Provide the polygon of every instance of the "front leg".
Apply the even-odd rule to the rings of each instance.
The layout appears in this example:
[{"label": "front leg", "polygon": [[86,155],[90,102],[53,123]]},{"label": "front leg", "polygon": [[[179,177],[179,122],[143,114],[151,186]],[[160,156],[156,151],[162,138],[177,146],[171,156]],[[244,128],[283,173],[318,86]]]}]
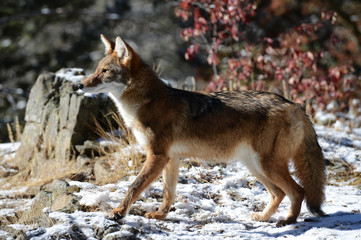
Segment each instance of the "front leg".
[{"label": "front leg", "polygon": [[127,192],[125,197],[118,207],[116,208],[110,213],[109,218],[113,220],[117,220],[123,218],[127,213],[131,204],[135,202],[139,196],[153,181],[157,179],[163,169],[169,160],[167,156],[163,154],[156,154],[148,153],[147,158],[144,165],[142,169],[138,175],[129,188]]},{"label": "front leg", "polygon": [[157,212],[150,212],[146,214],[147,219],[148,218],[152,218],[161,220],[165,218],[169,211],[174,201],[175,197],[176,185],[178,180],[179,166],[179,161],[177,158],[176,160],[172,159],[167,163],[163,171],[163,184],[164,188],[163,193],[164,191],[162,204],[160,207]]}]

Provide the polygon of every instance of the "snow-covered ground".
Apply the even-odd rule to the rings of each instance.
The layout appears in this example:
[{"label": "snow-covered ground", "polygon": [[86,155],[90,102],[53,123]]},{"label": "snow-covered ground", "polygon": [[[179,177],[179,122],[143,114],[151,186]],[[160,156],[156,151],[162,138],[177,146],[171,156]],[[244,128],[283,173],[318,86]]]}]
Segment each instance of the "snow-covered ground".
[{"label": "snow-covered ground", "polygon": [[[343,180],[338,178],[329,178],[326,190],[326,200],[322,208],[329,216],[316,218],[311,215],[304,204],[297,224],[276,228],[276,221],[287,216],[290,205],[289,201],[286,197],[269,222],[257,222],[250,220],[251,212],[262,210],[270,199],[263,185],[254,178],[242,164],[234,163],[224,168],[219,166],[201,166],[181,167],[180,172],[176,201],[167,217],[164,221],[150,220],[143,217],[145,212],[156,210],[162,200],[162,185],[161,180],[154,183],[133,206],[126,218],[117,223],[106,218],[106,211],[117,206],[124,196],[132,180],[101,186],[83,182],[71,181],[70,184],[78,187],[81,191],[74,193],[80,197],[80,204],[91,207],[95,212],[76,211],[69,213],[44,210],[50,217],[56,220],[56,224],[47,228],[37,228],[16,224],[8,226],[15,229],[23,229],[28,237],[32,239],[72,239],[69,233],[75,231],[84,239],[95,239],[101,236],[105,239],[208,239],[357,239],[361,239],[361,181],[357,181],[360,174],[350,175]],[[316,127],[320,142],[326,157],[334,166],[328,165],[328,176],[335,176],[343,171],[342,163],[348,167],[352,166],[354,173],[361,172],[361,129],[350,130],[338,123],[335,127],[331,128],[320,126]],[[5,191],[0,189],[0,220],[3,216],[14,214],[14,210],[4,207],[7,201],[16,201],[11,198],[12,194],[26,190],[22,189]],[[0,239],[11,239],[10,234],[0,229]],[[29,207],[29,202],[19,202],[23,208]],[[341,167],[336,164],[341,162]]]}]

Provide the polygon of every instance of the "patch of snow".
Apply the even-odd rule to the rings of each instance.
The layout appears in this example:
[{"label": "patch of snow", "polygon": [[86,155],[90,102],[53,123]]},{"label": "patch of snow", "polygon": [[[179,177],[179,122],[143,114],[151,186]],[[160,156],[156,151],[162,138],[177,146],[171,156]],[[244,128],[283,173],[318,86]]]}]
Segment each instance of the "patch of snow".
[{"label": "patch of snow", "polygon": [[85,78],[85,74],[83,69],[81,68],[65,68],[60,70],[55,73],[57,77],[65,78],[65,79],[74,83],[79,83]]},{"label": "patch of snow", "polygon": [[21,143],[19,142],[15,142],[13,143],[4,143],[0,144],[0,159],[3,158],[3,160],[7,160],[13,158],[15,155],[16,150],[20,147]]},{"label": "patch of snow", "polygon": [[327,113],[322,111],[318,111],[315,115],[316,116],[314,116],[317,122],[321,124],[325,124],[323,125],[336,121],[336,117],[335,115],[331,113]]},{"label": "patch of snow", "polygon": [[104,191],[100,192],[88,193],[87,194],[83,196],[83,198],[78,202],[82,205],[93,207],[102,205],[101,204],[101,203],[109,201],[109,191]]},{"label": "patch of snow", "polygon": [[333,101],[327,105],[326,108],[328,111],[335,111],[339,109],[339,107],[336,101]]},{"label": "patch of snow", "polygon": [[0,209],[0,217],[3,216],[14,216],[15,214],[15,209]]},{"label": "patch of snow", "polygon": [[326,126],[315,126],[315,128],[319,137],[319,142],[324,151],[325,157],[329,159],[341,159],[345,161],[350,164],[354,164],[355,171],[361,171],[361,158],[360,160],[361,152],[361,135],[360,129],[353,129],[350,133],[343,131],[339,131],[335,129],[324,127]]},{"label": "patch of snow", "polygon": [[[286,197],[282,202],[277,211],[268,222],[257,222],[250,219],[251,214],[262,210],[269,201],[269,196],[264,186],[256,180],[242,164],[236,162],[224,168],[219,166],[212,167],[207,165],[184,167],[180,167],[179,180],[175,202],[165,220],[160,221],[133,214],[154,211],[161,205],[163,190],[163,181],[155,181],[131,207],[132,211],[122,220],[118,222],[107,219],[107,211],[118,206],[124,197],[135,176],[130,177],[128,181],[121,181],[117,183],[100,186],[90,183],[70,181],[69,184],[79,187],[81,191],[73,193],[79,197],[80,204],[98,209],[100,212],[89,212],[77,211],[70,213],[45,211],[49,216],[57,221],[56,225],[51,227],[32,230],[32,226],[13,224],[8,227],[24,230],[30,239],[51,239],[56,236],[65,235],[75,229],[88,239],[96,239],[94,230],[98,227],[106,229],[110,226],[115,226],[118,230],[109,234],[104,238],[126,238],[136,237],[142,239],[199,239],[203,240],[224,239],[249,239],[253,240],[266,239],[361,239],[361,190],[359,186],[350,185],[348,181],[325,186],[326,199],[323,205],[323,209],[328,215],[324,217],[313,217],[308,211],[304,202],[302,206],[298,223],[279,228],[275,227],[277,220],[286,218],[290,207],[290,200]],[[315,127],[317,133],[326,158],[332,160],[341,159],[354,167],[354,171],[361,172],[361,129],[348,129],[344,123],[336,121],[332,127],[319,126]],[[18,201],[14,199],[2,199],[22,191],[27,191],[23,189],[0,190],[0,206],[10,205],[8,201]],[[134,151],[143,151],[139,145],[135,145],[124,148],[120,156],[131,156]],[[0,212],[0,216],[11,216],[15,211],[4,206]],[[5,239],[10,236],[4,231],[0,231],[0,237]]]},{"label": "patch of snow", "polygon": [[28,189],[28,187],[22,187],[20,188],[14,188],[10,190],[4,190],[0,189],[0,198],[13,196],[14,194],[25,193]]},{"label": "patch of snow", "polygon": [[345,131],[346,129],[346,132],[349,128],[343,125],[343,123],[341,121],[337,120],[333,125],[334,129],[338,131]]}]

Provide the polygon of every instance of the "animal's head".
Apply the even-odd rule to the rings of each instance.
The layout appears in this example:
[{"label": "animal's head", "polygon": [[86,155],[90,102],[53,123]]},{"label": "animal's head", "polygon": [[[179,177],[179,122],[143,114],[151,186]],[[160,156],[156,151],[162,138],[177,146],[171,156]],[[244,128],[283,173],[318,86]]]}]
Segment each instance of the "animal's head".
[{"label": "animal's head", "polygon": [[115,43],[109,40],[103,35],[101,33],[101,39],[105,46],[105,51],[106,55],[99,63],[94,73],[84,80],[78,86],[78,88],[86,92],[93,93],[100,93],[111,92],[114,96],[119,98],[123,92],[127,87],[131,81],[132,75],[140,63],[140,59],[132,48],[124,41],[119,37],[117,37]]}]

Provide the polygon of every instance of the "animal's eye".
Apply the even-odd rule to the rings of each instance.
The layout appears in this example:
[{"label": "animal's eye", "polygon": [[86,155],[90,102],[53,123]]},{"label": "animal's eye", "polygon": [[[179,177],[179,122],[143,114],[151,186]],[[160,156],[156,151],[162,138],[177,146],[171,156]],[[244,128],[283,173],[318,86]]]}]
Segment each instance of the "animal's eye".
[{"label": "animal's eye", "polygon": [[108,69],[103,69],[102,72],[104,73],[108,71]]}]

